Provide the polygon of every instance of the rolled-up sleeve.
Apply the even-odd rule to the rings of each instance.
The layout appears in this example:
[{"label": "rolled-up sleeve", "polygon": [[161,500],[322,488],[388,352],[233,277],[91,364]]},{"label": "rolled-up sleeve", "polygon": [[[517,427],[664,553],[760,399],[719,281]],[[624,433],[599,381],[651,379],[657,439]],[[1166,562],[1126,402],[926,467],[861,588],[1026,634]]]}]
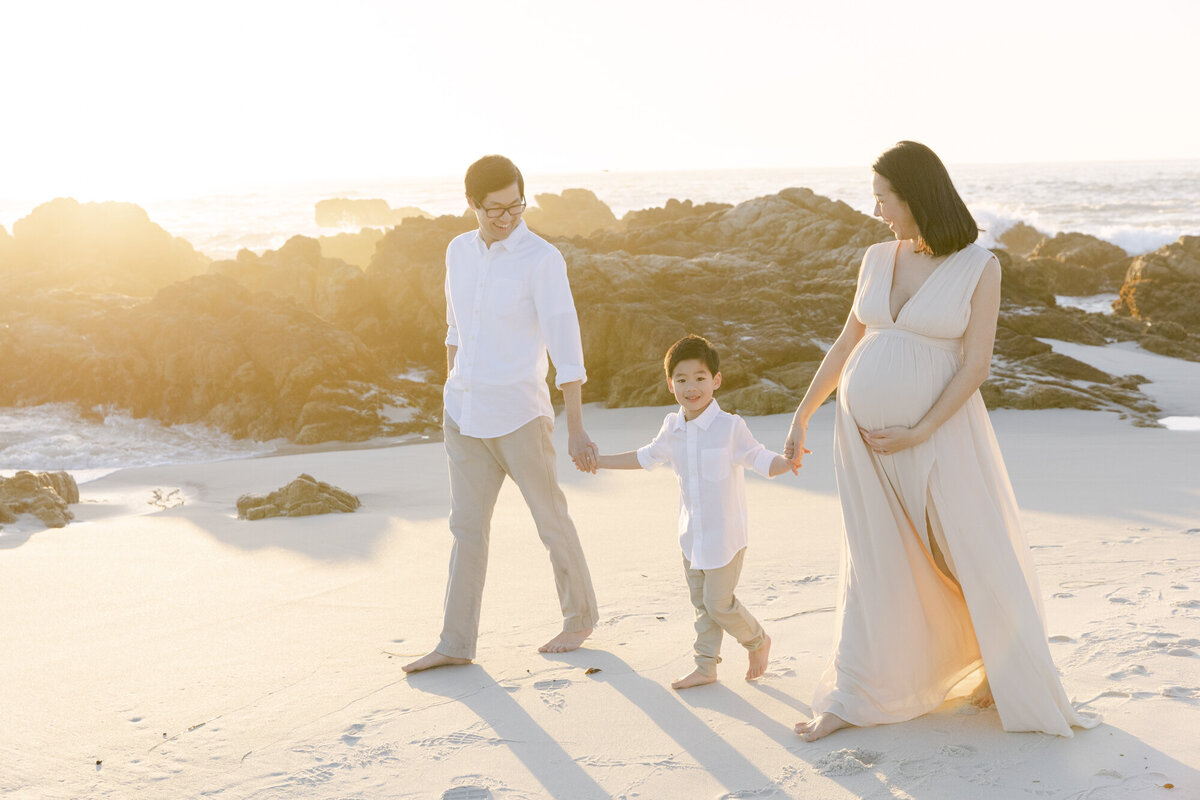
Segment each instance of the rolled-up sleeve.
[{"label": "rolled-up sleeve", "polygon": [[755,439],[742,417],[734,416],[735,421],[732,444],[733,461],[769,479],[771,465],[778,453],[769,450]]},{"label": "rolled-up sleeve", "polygon": [[648,470],[668,463],[670,459],[670,449],[668,438],[672,415],[668,415],[659,432],[651,442],[636,451],[638,461],[642,468]]},{"label": "rolled-up sleeve", "polygon": [[450,255],[448,248],[447,253],[446,276],[444,284],[444,293],[445,297],[447,330],[445,341],[446,346],[451,346],[458,347],[460,344],[459,335],[454,312],[450,287],[450,269],[449,265]]},{"label": "rolled-up sleeve", "polygon": [[556,249],[544,258],[537,271],[533,293],[533,297],[539,325],[551,361],[555,368],[555,384],[559,389],[565,384],[575,382],[586,382],[587,378],[584,361],[579,323],[568,279],[565,260]]}]

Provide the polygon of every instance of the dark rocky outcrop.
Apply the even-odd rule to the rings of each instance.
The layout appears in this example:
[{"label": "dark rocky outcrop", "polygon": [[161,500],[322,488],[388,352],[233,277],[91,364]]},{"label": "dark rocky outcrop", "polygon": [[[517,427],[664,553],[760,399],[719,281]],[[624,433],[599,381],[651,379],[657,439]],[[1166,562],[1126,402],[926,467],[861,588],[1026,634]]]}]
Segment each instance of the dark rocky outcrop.
[{"label": "dark rocky outcrop", "polygon": [[79,502],[79,492],[75,480],[66,472],[40,472],[20,471],[10,478],[0,477],[0,523],[16,523],[19,514],[32,514],[48,527],[60,528],[66,526],[74,516],[68,506]]},{"label": "dark rocky outcrop", "polygon": [[294,236],[277,251],[268,251],[260,256],[243,249],[235,260],[217,261],[211,265],[210,272],[230,277],[250,290],[291,299],[300,307],[346,330],[352,331],[369,316],[373,303],[373,295],[362,270],[339,259],[324,257],[321,244],[317,240],[302,236]]},{"label": "dark rocky outcrop", "polygon": [[544,236],[587,236],[599,230],[610,230],[618,227],[618,221],[611,209],[591,191],[586,189],[570,188],[560,194],[546,193],[535,195],[536,205],[530,206],[525,213],[525,219],[529,227]]},{"label": "dark rocky outcrop", "polygon": [[246,494],[237,499],[238,516],[250,521],[279,516],[306,516],[336,512],[351,513],[362,505],[357,497],[327,483],[318,481],[308,474],[301,474],[298,478],[281,488],[266,495]]},{"label": "dark rocky outcrop", "polygon": [[133,204],[112,202],[98,203],[81,203],[69,198],[60,198],[39,206],[13,226],[13,234],[7,245],[0,243],[0,275],[7,292],[27,292],[42,289],[67,289],[79,292],[110,292],[136,296],[149,296],[162,287],[201,273],[208,267],[209,259],[196,251],[187,241],[173,236],[151,221],[144,210]]},{"label": "dark rocky outcrop", "polygon": [[1046,235],[1024,222],[1019,222],[1006,230],[996,238],[1000,246],[1014,255],[1025,256],[1031,255],[1038,245],[1045,239]]},{"label": "dark rocky outcrop", "polygon": [[1200,332],[1200,236],[1185,236],[1152,252],[1135,258],[1126,273],[1117,311],[1150,322],[1172,321],[1193,332]]},{"label": "dark rocky outcrop", "polygon": [[321,227],[386,227],[399,224],[405,219],[413,217],[431,217],[427,212],[415,207],[405,207],[394,209],[383,199],[330,198],[316,202],[315,210],[315,223]]},{"label": "dark rocky outcrop", "polygon": [[1120,247],[1090,235],[1079,233],[1059,233],[1052,237],[1043,239],[1035,248],[1029,260],[1053,278],[1054,294],[1080,296],[1117,291],[1132,260]]},{"label": "dark rocky outcrop", "polygon": [[[373,353],[354,335],[338,329],[290,301],[264,293],[255,294],[224,275],[206,275],[168,286],[149,301],[130,305],[108,298],[59,293],[39,294],[25,314],[0,306],[7,325],[0,334],[0,406],[72,401],[83,406],[112,405],[168,423],[204,422],[238,437],[261,439],[284,437],[300,442],[365,439],[385,429],[378,412],[386,400],[387,374]],[[317,427],[309,430],[305,411]]]},{"label": "dark rocky outcrop", "polygon": [[[431,429],[440,421],[445,355],[444,253],[450,238],[476,227],[473,216],[411,217],[377,236],[365,270],[330,255],[317,240],[296,236],[277,250],[215,263],[210,274],[171,284],[148,300],[110,294],[47,290],[0,294],[0,406],[72,401],[83,407],[111,405],[170,423],[204,421],[236,436],[310,443]],[[690,331],[712,338],[723,355],[722,406],[748,414],[792,411],[850,310],[860,262],[867,246],[892,237],[884,224],[806,189],[789,189],[733,206],[672,201],[662,208],[630,212],[615,226],[585,236],[551,237],[566,260],[580,320],[589,379],[583,399],[620,406],[668,404],[660,362],[667,346]],[[1039,242],[1030,258],[997,249],[1002,271],[1002,305],[991,378],[982,389],[991,406],[1102,408],[1149,422],[1156,412],[1133,379],[1117,379],[1053,352],[1040,338],[1098,345],[1135,340],[1158,352],[1200,358],[1194,313],[1200,302],[1174,302],[1196,288],[1200,237],[1191,237],[1135,261],[1122,296],[1124,315],[1099,315],[1054,305],[1060,277],[1067,268],[1104,273],[1113,253],[1089,237],[1059,236]],[[400,426],[388,423],[381,411],[391,404],[415,407],[414,418]]]},{"label": "dark rocky outcrop", "polygon": [[1115,309],[1117,314],[1148,323],[1138,342],[1147,349],[1163,355],[1200,361],[1200,236],[1184,236],[1175,242],[1164,246],[1153,252],[1135,258],[1127,271]]}]

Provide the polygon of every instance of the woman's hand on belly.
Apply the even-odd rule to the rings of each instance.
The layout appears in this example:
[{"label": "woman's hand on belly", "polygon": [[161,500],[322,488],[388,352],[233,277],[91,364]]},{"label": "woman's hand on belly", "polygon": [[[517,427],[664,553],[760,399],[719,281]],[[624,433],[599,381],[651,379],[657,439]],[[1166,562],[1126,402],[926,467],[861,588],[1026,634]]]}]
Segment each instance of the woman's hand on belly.
[{"label": "woman's hand on belly", "polygon": [[876,453],[886,455],[891,455],[924,442],[929,437],[919,428],[910,428],[906,426],[893,426],[870,431],[859,428],[860,435],[865,443]]}]

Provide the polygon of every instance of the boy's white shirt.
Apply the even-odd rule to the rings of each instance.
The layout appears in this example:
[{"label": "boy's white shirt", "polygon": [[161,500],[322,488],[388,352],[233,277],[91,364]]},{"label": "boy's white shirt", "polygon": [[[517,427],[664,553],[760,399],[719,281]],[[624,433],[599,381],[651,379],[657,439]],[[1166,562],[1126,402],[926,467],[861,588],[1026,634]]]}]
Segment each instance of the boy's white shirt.
[{"label": "boy's white shirt", "polygon": [[715,398],[700,415],[690,422],[685,419],[683,409],[667,414],[662,427],[651,443],[637,450],[638,461],[645,470],[669,463],[676,473],[680,487],[679,536],[680,546],[694,569],[715,569],[725,566],[748,543],[747,516],[744,483],[744,469],[749,468],[769,478],[771,462],[778,456],[756,440],[741,417],[722,411]]},{"label": "boy's white shirt", "polygon": [[555,385],[586,380],[579,324],[562,254],[520,221],[507,238],[486,246],[477,230],[458,235],[447,247],[445,288],[447,319],[446,345],[458,347],[453,367],[444,386],[444,409],[464,435],[483,439],[506,435],[539,416],[555,418],[546,381],[549,360],[556,366]]}]

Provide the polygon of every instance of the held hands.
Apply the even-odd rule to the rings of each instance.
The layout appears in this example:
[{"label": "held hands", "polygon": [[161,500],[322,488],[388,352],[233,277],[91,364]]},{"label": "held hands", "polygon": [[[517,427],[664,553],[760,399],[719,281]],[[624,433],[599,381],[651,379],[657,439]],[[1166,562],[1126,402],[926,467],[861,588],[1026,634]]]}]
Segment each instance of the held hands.
[{"label": "held hands", "polygon": [[577,470],[594,474],[597,472],[599,454],[598,445],[592,441],[585,431],[581,429],[569,433],[568,446],[568,452]]},{"label": "held hands", "polygon": [[891,455],[917,445],[925,441],[929,437],[916,429],[903,426],[894,426],[873,431],[868,431],[859,427],[860,435],[869,448],[875,453],[883,455]]},{"label": "held hands", "polygon": [[786,439],[783,454],[786,459],[791,462],[793,471],[796,475],[802,466],[802,459],[804,454],[811,454],[812,451],[804,447],[806,435],[806,425],[793,424]]}]

